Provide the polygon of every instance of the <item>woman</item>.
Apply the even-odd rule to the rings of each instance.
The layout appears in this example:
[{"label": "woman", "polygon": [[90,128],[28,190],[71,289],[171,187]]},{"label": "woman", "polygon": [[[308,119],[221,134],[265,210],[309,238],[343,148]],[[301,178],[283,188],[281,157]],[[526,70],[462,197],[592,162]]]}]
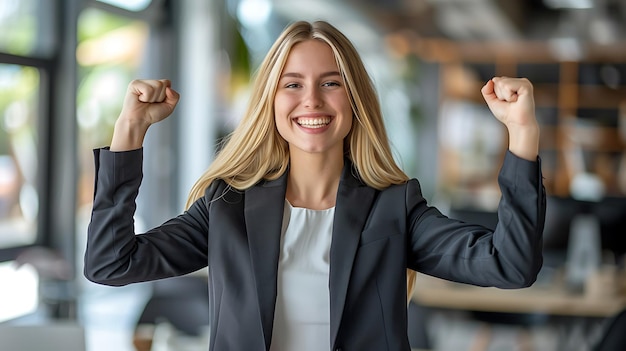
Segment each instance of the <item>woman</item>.
[{"label": "woman", "polygon": [[114,286],[190,273],[208,265],[211,314],[210,350],[410,350],[407,335],[407,280],[411,286],[416,271],[459,282],[505,288],[527,287],[533,283],[542,264],[541,241],[545,202],[538,155],[539,128],[535,117],[531,83],[525,79],[493,78],[481,90],[493,114],[509,128],[509,148],[499,178],[503,196],[498,211],[500,221],[495,231],[447,218],[425,202],[417,180],[408,178],[393,161],[375,90],[353,45],[338,31],[326,22],[297,22],[288,27],[276,41],[257,72],[247,113],[211,165],[192,188],[186,212],[147,232],[136,236],[133,227],[134,202],[141,181],[142,141],[149,126],[169,116],[180,98],[167,80],[148,80],[131,82],[109,149],[95,150],[97,174],[96,189],[85,260],[85,275],[93,281]]}]

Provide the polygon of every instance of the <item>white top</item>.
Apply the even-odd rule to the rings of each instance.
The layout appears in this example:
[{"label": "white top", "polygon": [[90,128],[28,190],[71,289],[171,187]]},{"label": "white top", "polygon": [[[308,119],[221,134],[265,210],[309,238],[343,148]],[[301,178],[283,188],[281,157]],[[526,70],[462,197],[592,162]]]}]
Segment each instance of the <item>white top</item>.
[{"label": "white top", "polygon": [[277,296],[274,320],[273,334],[270,351],[317,351],[330,349],[330,332],[329,269],[334,207],[326,210],[315,210],[293,207],[286,200],[283,221],[280,254],[277,279]]}]

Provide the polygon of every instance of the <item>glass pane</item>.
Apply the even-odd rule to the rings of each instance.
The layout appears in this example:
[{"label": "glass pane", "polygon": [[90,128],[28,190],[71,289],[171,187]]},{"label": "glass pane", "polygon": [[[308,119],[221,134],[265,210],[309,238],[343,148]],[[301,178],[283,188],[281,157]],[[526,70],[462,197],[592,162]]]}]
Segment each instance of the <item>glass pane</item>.
[{"label": "glass pane", "polygon": [[139,66],[142,61],[149,34],[149,26],[143,21],[126,18],[97,9],[90,8],[82,11],[78,21],[78,35],[77,60],[79,67],[79,85],[77,95],[77,123],[79,130],[78,138],[80,157],[79,161],[80,181],[78,190],[79,220],[85,218],[92,203],[94,174],[92,149],[109,145],[115,121],[119,114],[128,83],[137,76]]},{"label": "glass pane", "polygon": [[[78,21],[78,45],[76,53],[78,68],[77,112],[79,171],[79,184],[77,190],[77,208],[76,217],[78,261],[82,262],[88,225],[92,206],[94,177],[94,159],[92,149],[110,145],[114,123],[119,115],[128,83],[139,75],[140,64],[145,64],[144,53],[149,35],[149,27],[146,22],[121,16],[98,9],[88,8],[81,12]],[[108,350],[132,350],[132,333],[141,308],[145,302],[146,294],[149,294],[150,286],[139,284],[119,288],[111,289],[84,281],[78,308],[87,332],[87,342],[91,351]],[[121,309],[113,306],[121,303]]]},{"label": "glass pane", "polygon": [[38,181],[37,167],[38,163],[38,134],[37,129],[40,78],[38,69],[14,65],[0,64],[0,248],[11,247],[34,243],[36,236],[36,227],[39,205],[36,185]]},{"label": "glass pane", "polygon": [[57,2],[44,0],[0,0],[0,52],[3,52],[16,55],[49,55],[55,47],[55,43],[54,22],[57,17],[48,15],[54,10],[54,7]]}]

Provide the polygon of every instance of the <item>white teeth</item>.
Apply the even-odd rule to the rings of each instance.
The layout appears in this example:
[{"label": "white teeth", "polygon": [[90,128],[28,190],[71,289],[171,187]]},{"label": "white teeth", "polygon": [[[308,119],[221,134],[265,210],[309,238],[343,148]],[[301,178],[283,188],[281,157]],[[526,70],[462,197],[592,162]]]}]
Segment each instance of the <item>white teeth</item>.
[{"label": "white teeth", "polygon": [[331,118],[325,117],[327,118],[298,118],[296,122],[300,125],[312,128],[319,128],[324,126],[330,123]]}]

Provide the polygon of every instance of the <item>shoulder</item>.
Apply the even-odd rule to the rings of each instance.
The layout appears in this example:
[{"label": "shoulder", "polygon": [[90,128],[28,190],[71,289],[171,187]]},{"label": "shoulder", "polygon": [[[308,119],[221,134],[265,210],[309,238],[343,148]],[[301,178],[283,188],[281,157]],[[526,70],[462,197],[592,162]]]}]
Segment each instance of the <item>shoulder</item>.
[{"label": "shoulder", "polygon": [[221,179],[216,179],[206,188],[205,192],[204,197],[208,202],[212,202],[216,200],[223,199],[227,200],[232,199],[234,195],[238,198],[243,195],[243,191],[238,190],[229,185],[228,183]]},{"label": "shoulder", "polygon": [[394,207],[402,205],[408,213],[416,208],[420,208],[428,203],[423,196],[419,180],[412,178],[403,183],[392,185],[380,191],[380,198],[386,203],[392,203]]},{"label": "shoulder", "polygon": [[418,179],[412,178],[402,183],[397,184],[393,184],[379,191],[383,194],[404,194],[413,192],[417,191],[421,192],[421,188]]},{"label": "shoulder", "polygon": [[[412,198],[415,198],[416,191],[419,187],[419,183],[414,179],[410,179],[405,182],[397,184],[393,184],[377,191],[378,195],[377,196],[379,203],[392,208],[398,208],[398,206],[407,207]],[[420,194],[422,193],[418,190],[416,192]]]}]

